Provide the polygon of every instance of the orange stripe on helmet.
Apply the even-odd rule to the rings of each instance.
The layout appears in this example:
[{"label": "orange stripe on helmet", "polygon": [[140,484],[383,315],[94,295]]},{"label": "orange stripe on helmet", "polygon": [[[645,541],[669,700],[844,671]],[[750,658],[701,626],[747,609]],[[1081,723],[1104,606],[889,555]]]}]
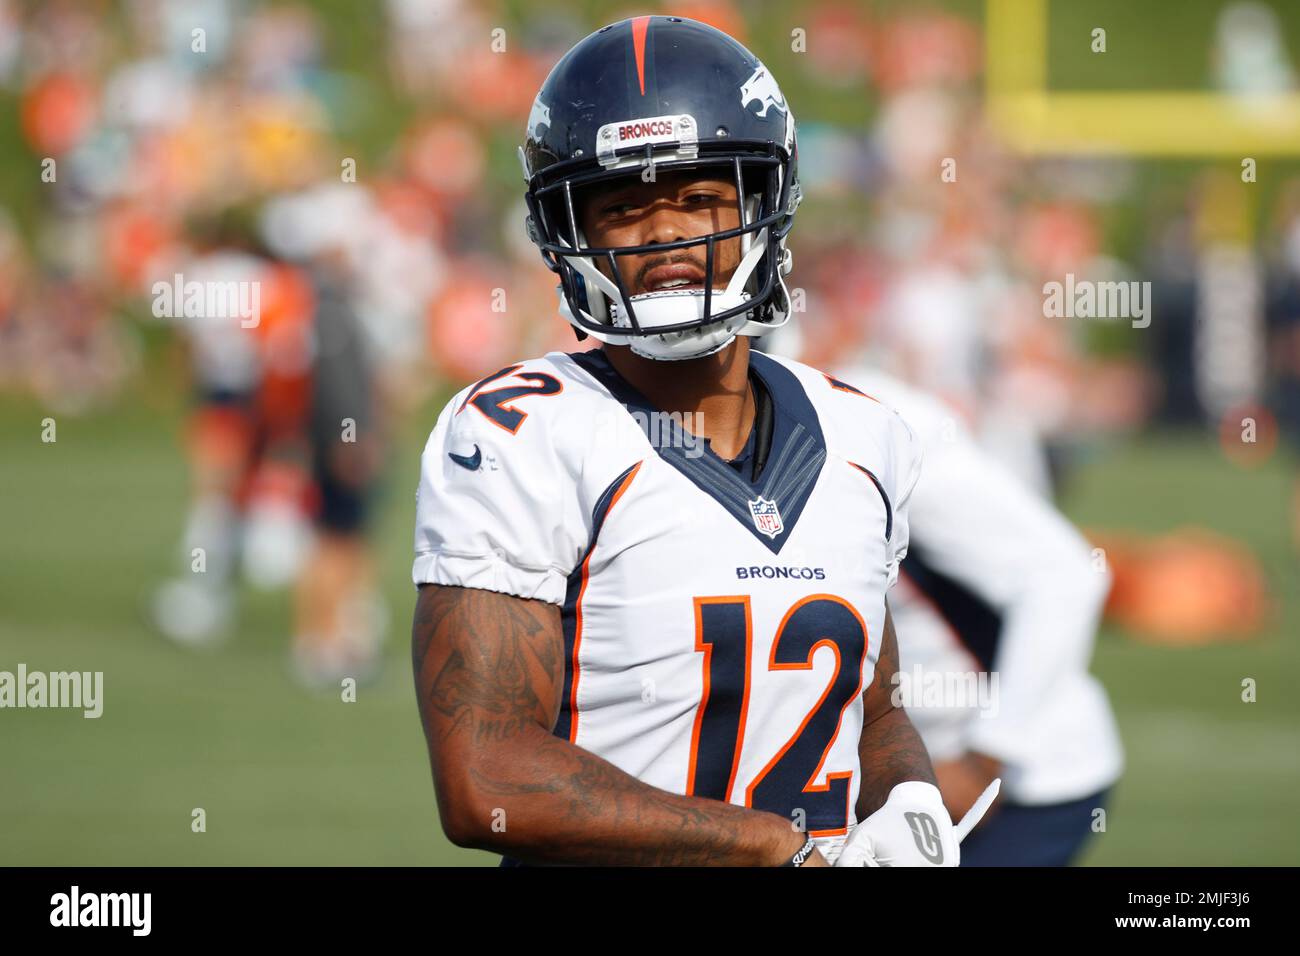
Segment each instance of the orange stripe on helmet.
[{"label": "orange stripe on helmet", "polygon": [[638,76],[641,96],[645,96],[645,77],[644,72],[645,46],[649,23],[651,16],[641,16],[633,19],[632,28]]}]

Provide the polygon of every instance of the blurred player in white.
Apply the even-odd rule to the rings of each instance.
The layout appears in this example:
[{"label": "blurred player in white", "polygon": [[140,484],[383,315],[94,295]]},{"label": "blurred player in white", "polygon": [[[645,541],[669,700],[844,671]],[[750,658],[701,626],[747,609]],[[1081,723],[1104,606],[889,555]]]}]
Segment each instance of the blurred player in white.
[{"label": "blurred player in white", "polygon": [[894,865],[956,865],[958,842],[919,738],[885,681],[899,667],[885,597],[906,551],[908,500],[921,468],[915,444],[899,416],[805,365],[750,353],[747,337],[778,329],[789,315],[787,236],[799,198],[794,120],[777,84],[755,57],[728,36],[694,21],[658,16],[624,20],[587,37],[561,60],[536,98],[523,151],[531,236],[561,283],[561,313],[604,347],[512,364],[458,393],[443,411],[424,451],[418,496],[413,577],[420,589],[412,634],[416,687],[444,829],[454,841],[532,863],[822,865],[837,858]]},{"label": "blurred player in white", "polygon": [[[907,420],[922,448],[926,466],[911,499],[911,547],[890,604],[898,630],[906,707],[932,756],[946,805],[955,819],[965,812],[993,778],[1002,777],[1002,801],[962,845],[962,866],[1064,866],[1076,858],[1123,767],[1120,739],[1104,689],[1088,672],[1096,631],[1111,580],[1104,564],[1067,519],[978,445],[954,411],[922,392],[867,366],[844,368],[839,377],[894,408]],[[968,686],[947,677],[996,673],[987,699],[925,700],[925,681],[943,680],[950,687]]]}]

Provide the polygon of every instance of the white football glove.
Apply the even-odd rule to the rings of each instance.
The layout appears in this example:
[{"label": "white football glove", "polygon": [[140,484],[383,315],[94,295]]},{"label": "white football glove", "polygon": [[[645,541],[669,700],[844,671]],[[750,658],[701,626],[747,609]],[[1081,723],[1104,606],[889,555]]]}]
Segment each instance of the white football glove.
[{"label": "white football glove", "polygon": [[908,781],[894,786],[883,806],[857,825],[846,841],[835,863],[836,867],[958,866],[960,859],[959,843],[980,820],[996,796],[1000,785],[1000,778],[991,784],[956,826],[952,823],[937,786],[920,781]]}]

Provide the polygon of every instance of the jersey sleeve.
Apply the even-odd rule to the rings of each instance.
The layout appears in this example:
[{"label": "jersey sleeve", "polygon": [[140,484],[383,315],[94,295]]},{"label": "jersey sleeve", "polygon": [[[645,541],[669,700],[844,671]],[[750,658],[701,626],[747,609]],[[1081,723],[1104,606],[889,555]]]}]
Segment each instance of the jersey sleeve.
[{"label": "jersey sleeve", "polygon": [[587,535],[577,503],[577,479],[565,468],[562,451],[549,433],[547,416],[532,414],[513,433],[488,420],[472,405],[464,405],[464,392],[454,398],[442,412],[423,452],[417,496],[413,582],[490,590],[559,605],[564,601],[568,577],[578,563]]},{"label": "jersey sleeve", "polygon": [[893,525],[892,533],[887,544],[887,589],[892,588],[897,582],[900,566],[907,553],[910,539],[910,516],[912,496],[920,478],[923,460],[922,445],[907,422],[895,413],[893,425],[894,476]]}]

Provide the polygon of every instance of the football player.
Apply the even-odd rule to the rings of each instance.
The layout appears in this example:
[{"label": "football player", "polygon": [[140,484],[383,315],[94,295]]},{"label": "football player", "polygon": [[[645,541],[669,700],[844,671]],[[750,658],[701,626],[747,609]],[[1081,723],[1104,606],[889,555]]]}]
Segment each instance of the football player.
[{"label": "football player", "polygon": [[782,326],[791,308],[784,278],[793,264],[785,243],[800,199],[794,119],[774,78],[743,45],[707,25],[677,17],[643,16],[609,25],[576,44],[551,72],[534,102],[522,150],[530,235],[559,281],[561,314],[598,348],[510,364],[459,392],[443,410],[424,450],[417,500],[413,667],[443,828],[454,843],[498,852],[517,863],[826,865],[841,855],[859,865],[956,865],[957,839],[921,739],[891,696],[898,651],[885,599],[908,545],[908,501],[921,464],[910,432],[899,416],[802,363],[751,353],[747,339]]},{"label": "football player", "polygon": [[[1105,564],[1064,516],[979,446],[955,412],[937,400],[873,368],[859,365],[836,374],[906,416],[927,463],[910,502],[910,549],[890,604],[899,632],[902,698],[932,757],[945,803],[954,819],[963,815],[995,777],[1003,779],[1001,804],[962,845],[961,866],[1064,866],[1076,859],[1123,768],[1122,745],[1104,687],[1087,671],[1110,580]],[[984,684],[991,694],[925,697],[925,683],[969,689],[983,672],[996,676]]]}]

